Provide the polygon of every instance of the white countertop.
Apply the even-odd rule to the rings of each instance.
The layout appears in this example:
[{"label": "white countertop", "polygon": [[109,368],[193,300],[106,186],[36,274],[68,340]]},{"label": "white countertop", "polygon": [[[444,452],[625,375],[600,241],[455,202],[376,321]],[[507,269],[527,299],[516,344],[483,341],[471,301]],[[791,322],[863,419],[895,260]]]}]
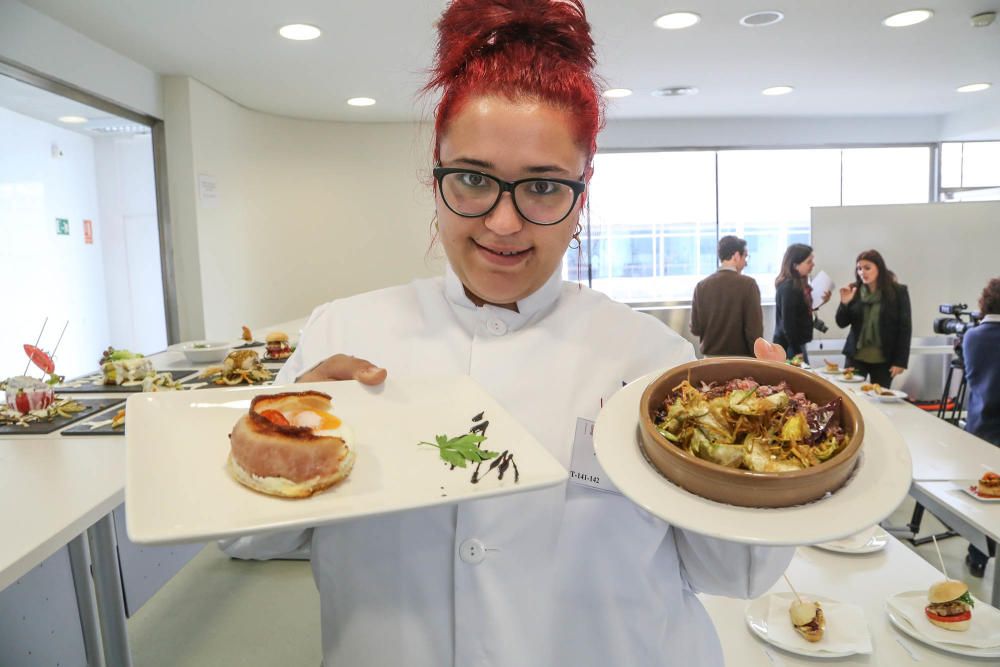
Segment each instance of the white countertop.
[{"label": "white countertop", "polygon": [[[921,660],[920,665],[936,666],[987,664],[991,661],[946,653],[911,639],[892,627],[884,610],[884,601],[892,595],[909,590],[924,590],[943,577],[938,571],[896,539],[891,537],[888,545],[880,552],[862,555],[844,555],[808,547],[799,548],[786,574],[801,595],[808,593],[858,605],[863,608],[872,638],[873,653],[869,655],[855,655],[830,662],[837,665],[877,665],[896,667],[915,663],[895,638],[899,637]],[[714,623],[722,643],[726,664],[735,667],[779,667],[783,665],[817,665],[828,661],[800,656],[782,650],[756,637],[748,628],[744,614],[749,601],[709,596],[700,596]],[[786,592],[790,589],[781,579],[769,592]],[[765,648],[775,657],[774,663],[765,652]]]},{"label": "white countertop", "polygon": [[[958,515],[979,532],[989,536],[995,540],[1000,541],[1000,501],[984,501],[974,498],[962,490],[963,485],[962,481],[922,481],[914,483],[920,491],[932,496],[949,510]],[[965,481],[969,484],[975,484],[978,476]]]}]

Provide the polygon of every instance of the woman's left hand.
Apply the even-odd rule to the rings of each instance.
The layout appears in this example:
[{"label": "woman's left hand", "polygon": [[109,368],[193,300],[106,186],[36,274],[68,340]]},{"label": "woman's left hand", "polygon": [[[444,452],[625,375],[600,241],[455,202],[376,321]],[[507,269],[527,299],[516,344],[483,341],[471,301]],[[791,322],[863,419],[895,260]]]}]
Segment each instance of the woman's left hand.
[{"label": "woman's left hand", "polygon": [[754,344],[754,354],[757,359],[769,361],[777,361],[782,362],[786,360],[786,353],[784,349],[781,345],[774,343],[770,343],[762,338],[757,338]]},{"label": "woman's left hand", "polygon": [[903,367],[895,366],[891,366],[889,370],[890,371],[890,375],[894,378],[903,373],[906,369]]}]

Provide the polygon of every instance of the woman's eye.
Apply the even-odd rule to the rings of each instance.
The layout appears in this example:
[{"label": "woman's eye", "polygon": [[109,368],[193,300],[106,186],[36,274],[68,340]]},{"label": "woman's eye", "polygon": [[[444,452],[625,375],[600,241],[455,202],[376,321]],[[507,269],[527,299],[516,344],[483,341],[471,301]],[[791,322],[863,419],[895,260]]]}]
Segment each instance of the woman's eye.
[{"label": "woman's eye", "polygon": [[464,186],[471,187],[483,187],[486,183],[487,179],[483,175],[474,173],[462,173],[460,176],[460,181]]},{"label": "woman's eye", "polygon": [[544,195],[551,194],[557,190],[558,184],[548,181],[533,181],[530,185],[530,190],[531,194]]}]

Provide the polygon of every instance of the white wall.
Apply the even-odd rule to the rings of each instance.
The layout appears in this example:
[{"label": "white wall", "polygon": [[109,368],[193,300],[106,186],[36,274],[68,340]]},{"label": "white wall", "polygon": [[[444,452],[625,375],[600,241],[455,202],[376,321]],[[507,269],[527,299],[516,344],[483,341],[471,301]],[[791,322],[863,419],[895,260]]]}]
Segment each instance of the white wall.
[{"label": "white wall", "polygon": [[[199,298],[205,337],[229,339],[239,334],[241,323],[287,321],[308,314],[314,306],[336,298],[441,272],[441,261],[427,257],[433,208],[429,185],[430,139],[419,124],[350,124],[297,120],[249,111],[194,80],[167,78],[165,103],[171,200],[183,339],[202,335],[197,326]],[[208,177],[217,185],[218,198],[206,200],[196,194],[199,174]],[[198,277],[194,276],[191,253],[198,253]]]},{"label": "white wall", "polygon": [[983,93],[974,93],[991,95],[992,99],[986,103],[963,112],[952,114],[945,118],[942,134],[942,140],[949,141],[1000,140],[1000,90],[995,87]]},{"label": "white wall", "polygon": [[682,147],[739,147],[808,146],[895,143],[925,143],[938,141],[941,136],[943,118],[935,116],[910,116],[904,117],[811,118],[669,118],[653,120],[629,120],[609,121],[599,138],[599,149],[640,149]]},{"label": "white wall", "polygon": [[164,349],[167,345],[151,134],[123,137],[108,136],[95,139],[98,195],[102,214],[103,252],[107,299],[109,306],[109,344],[145,353],[151,353]]},{"label": "white wall", "polygon": [[160,78],[158,74],[25,5],[15,0],[0,0],[0,56],[72,84],[87,91],[109,99],[125,107],[157,117],[162,117]]},{"label": "white wall", "polygon": [[[66,320],[70,322],[56,358],[56,372],[70,376],[93,370],[108,339],[108,317],[102,258],[103,233],[96,191],[94,141],[88,137],[0,108],[0,273],[3,277],[4,292],[0,333],[0,377],[22,373],[26,360],[21,345],[34,342],[46,315],[50,320],[40,346],[51,351]],[[84,244],[83,219],[94,221],[94,244]],[[70,234],[62,237],[56,234],[56,217],[70,220]],[[64,153],[61,158],[52,158],[53,143]]]}]

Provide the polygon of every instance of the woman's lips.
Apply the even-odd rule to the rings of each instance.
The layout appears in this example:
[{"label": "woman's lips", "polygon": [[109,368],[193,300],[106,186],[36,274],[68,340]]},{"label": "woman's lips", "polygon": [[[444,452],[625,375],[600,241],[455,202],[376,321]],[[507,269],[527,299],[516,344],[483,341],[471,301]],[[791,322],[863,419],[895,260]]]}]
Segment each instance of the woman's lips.
[{"label": "woman's lips", "polygon": [[522,249],[495,247],[488,247],[473,241],[480,256],[484,258],[487,262],[500,266],[515,266],[521,263],[528,255],[532,249],[530,248]]}]

